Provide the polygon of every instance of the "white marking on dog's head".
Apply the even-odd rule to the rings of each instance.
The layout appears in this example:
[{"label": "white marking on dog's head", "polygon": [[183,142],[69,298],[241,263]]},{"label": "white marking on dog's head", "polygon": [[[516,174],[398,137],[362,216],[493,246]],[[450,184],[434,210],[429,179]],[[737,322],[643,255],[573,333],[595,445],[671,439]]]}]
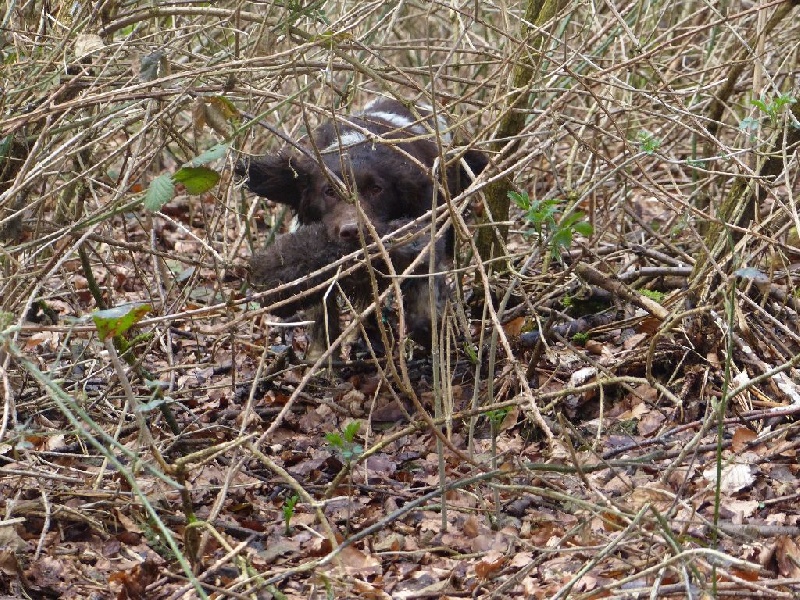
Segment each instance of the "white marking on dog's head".
[{"label": "white marking on dog's head", "polygon": [[[437,115],[436,120],[437,129],[442,142],[445,145],[451,145],[453,141],[452,134],[448,129],[448,122],[445,116],[440,111]],[[431,116],[433,112],[433,108],[431,105],[423,103],[418,103],[415,107],[424,114]]]},{"label": "white marking on dog's head", "polygon": [[[419,122],[407,116],[383,110],[374,109],[381,99],[377,99],[369,102],[361,114],[362,118],[376,120],[400,129],[404,129],[416,135],[423,135],[431,133],[433,126],[431,116],[433,112],[432,106],[422,103],[415,105],[424,122]],[[452,145],[452,135],[448,128],[448,121],[441,113],[436,116],[436,126],[443,145]]]},{"label": "white marking on dog's head", "polygon": [[344,149],[364,142],[368,139],[365,135],[359,132],[350,130],[343,133],[340,137],[325,148],[321,149],[322,154],[337,151],[341,148]]},{"label": "white marking on dog's head", "polygon": [[421,128],[418,124],[413,126],[414,121],[403,115],[382,111],[376,111],[374,112],[367,112],[363,113],[362,117],[371,120],[376,120],[395,127],[399,129],[408,129],[415,132],[420,132]]}]

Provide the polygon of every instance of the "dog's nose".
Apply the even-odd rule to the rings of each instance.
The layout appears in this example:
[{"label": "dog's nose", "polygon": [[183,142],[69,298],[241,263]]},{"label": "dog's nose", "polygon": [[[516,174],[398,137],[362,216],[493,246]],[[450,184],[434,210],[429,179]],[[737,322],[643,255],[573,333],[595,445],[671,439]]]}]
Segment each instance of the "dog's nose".
[{"label": "dog's nose", "polygon": [[339,229],[339,237],[343,240],[348,242],[357,240],[359,234],[358,225],[355,221],[351,221],[342,224]]}]

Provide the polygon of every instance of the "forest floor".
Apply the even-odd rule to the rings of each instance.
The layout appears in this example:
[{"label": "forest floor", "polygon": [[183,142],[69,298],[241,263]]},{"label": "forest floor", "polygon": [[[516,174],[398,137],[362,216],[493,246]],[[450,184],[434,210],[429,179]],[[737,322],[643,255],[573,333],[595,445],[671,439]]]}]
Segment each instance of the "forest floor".
[{"label": "forest floor", "polygon": [[[564,4],[547,26],[526,28],[521,10],[484,2],[459,8],[445,4],[339,2],[178,4],[158,7],[143,3],[11,3],[3,10],[3,112],[0,116],[0,483],[0,598],[130,599],[229,598],[481,598],[797,598],[800,594],[800,424],[800,307],[797,294],[800,113],[797,2],[758,3],[722,17],[704,3],[646,3],[637,9],[614,2],[582,11]],[[512,199],[502,253],[481,264],[468,237],[459,235],[439,344],[427,353],[398,332],[397,297],[378,306],[391,343],[385,354],[370,356],[356,335],[321,360],[309,359],[305,313],[283,323],[270,312],[269,291],[255,292],[247,283],[252,251],[289,228],[290,215],[248,192],[231,172],[237,157],[281,148],[327,117],[355,110],[377,94],[429,101],[434,88],[461,141],[488,154],[492,163],[458,202],[470,236],[485,222],[493,186],[508,184]]]}]

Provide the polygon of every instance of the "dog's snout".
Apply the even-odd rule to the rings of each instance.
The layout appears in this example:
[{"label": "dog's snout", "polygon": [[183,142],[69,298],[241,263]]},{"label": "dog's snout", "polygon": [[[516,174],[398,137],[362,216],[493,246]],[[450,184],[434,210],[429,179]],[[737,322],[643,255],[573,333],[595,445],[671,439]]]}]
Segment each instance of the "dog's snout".
[{"label": "dog's snout", "polygon": [[359,230],[357,222],[353,221],[349,221],[342,224],[339,228],[338,233],[341,240],[350,242],[358,240]]}]

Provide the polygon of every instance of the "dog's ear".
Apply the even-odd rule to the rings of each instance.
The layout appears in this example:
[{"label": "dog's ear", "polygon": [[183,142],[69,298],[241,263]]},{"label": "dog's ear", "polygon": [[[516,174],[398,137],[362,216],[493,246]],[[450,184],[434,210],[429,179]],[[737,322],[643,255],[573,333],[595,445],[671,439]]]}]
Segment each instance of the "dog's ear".
[{"label": "dog's ear", "polygon": [[471,149],[464,154],[463,159],[476,177],[485,169],[489,161],[487,156],[482,151]]},{"label": "dog's ear", "polygon": [[456,195],[461,193],[470,185],[472,178],[463,165],[461,158],[466,163],[473,176],[477,177],[486,167],[489,161],[487,156],[482,152],[478,150],[470,149],[463,154],[457,164],[452,164],[448,171],[448,184],[451,194]]},{"label": "dog's ear", "polygon": [[247,187],[253,192],[274,202],[287,205],[296,211],[299,209],[303,191],[307,185],[309,180],[308,172],[297,161],[286,155],[268,155],[239,160],[235,166],[234,171],[237,176],[245,178]]}]

